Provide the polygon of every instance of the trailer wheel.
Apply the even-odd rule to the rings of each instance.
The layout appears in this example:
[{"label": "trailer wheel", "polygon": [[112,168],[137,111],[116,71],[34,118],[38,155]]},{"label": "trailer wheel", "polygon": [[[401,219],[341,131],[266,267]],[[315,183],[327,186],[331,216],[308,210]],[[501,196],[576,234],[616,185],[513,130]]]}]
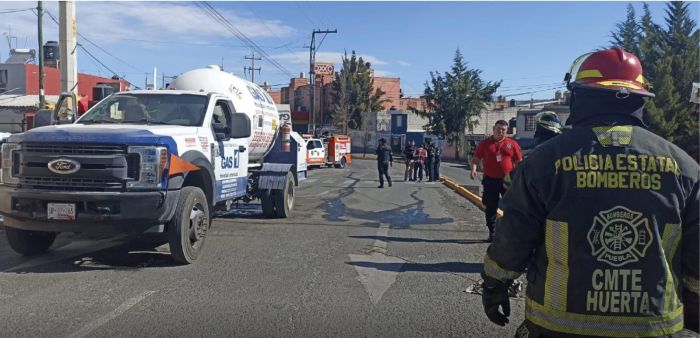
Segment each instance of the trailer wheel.
[{"label": "trailer wheel", "polygon": [[273,218],[276,216],[275,209],[275,202],[273,196],[274,191],[270,190],[266,190],[268,191],[263,192],[260,197],[262,210],[263,212],[263,216],[269,218]]},{"label": "trailer wheel", "polygon": [[6,237],[12,249],[16,252],[22,255],[27,256],[37,255],[46,252],[53,243],[57,234],[53,232],[34,231],[24,230],[6,227],[5,231],[6,233]]},{"label": "trailer wheel", "polygon": [[287,173],[285,188],[282,190],[275,190],[273,196],[275,204],[276,214],[277,218],[288,218],[292,216],[292,212],[294,204],[295,190],[294,183],[294,179],[291,173]]},{"label": "trailer wheel", "polygon": [[168,237],[171,254],[174,261],[183,264],[189,264],[194,262],[202,251],[204,246],[207,232],[211,223],[210,213],[207,200],[202,190],[197,187],[187,186],[182,189],[179,196],[174,217],[167,224]]},{"label": "trailer wheel", "polygon": [[344,156],[343,156],[338,164],[335,165],[336,168],[344,169],[346,166],[346,161]]}]

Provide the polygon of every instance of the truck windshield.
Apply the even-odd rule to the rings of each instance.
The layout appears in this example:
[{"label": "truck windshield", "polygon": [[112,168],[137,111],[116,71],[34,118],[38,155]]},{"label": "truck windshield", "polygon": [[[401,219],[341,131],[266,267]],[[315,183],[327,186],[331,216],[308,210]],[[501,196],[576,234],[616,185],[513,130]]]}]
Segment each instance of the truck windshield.
[{"label": "truck windshield", "polygon": [[146,94],[126,94],[112,95],[99,103],[80,118],[76,123],[83,124],[111,123],[122,124],[162,124],[188,126],[201,126],[206,113],[207,97],[203,95],[181,94]]}]

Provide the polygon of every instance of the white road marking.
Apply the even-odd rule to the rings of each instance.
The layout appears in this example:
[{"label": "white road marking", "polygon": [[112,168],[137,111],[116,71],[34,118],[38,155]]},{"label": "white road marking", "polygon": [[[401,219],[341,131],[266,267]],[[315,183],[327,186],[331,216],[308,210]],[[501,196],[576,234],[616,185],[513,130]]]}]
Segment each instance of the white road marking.
[{"label": "white road marking", "polygon": [[345,185],[349,185],[355,182],[355,180],[346,180],[342,183],[345,187]]},{"label": "white road marking", "polygon": [[137,304],[142,301],[147,297],[156,292],[157,291],[145,291],[140,294],[130,299],[123,303],[113,311],[109,313],[86,325],[76,332],[68,337],[75,338],[79,338],[84,337],[105,324],[111,320],[119,316]]},{"label": "white road marking", "polygon": [[80,254],[84,252],[93,252],[124,244],[124,237],[120,237],[116,238],[112,238],[95,241],[93,240],[86,240],[76,241],[69,244],[54,251],[29,260],[21,264],[5,270],[2,272],[10,272],[46,264],[66,259]]},{"label": "white road marking", "polygon": [[[358,255],[350,254],[349,258],[358,273],[358,279],[365,288],[372,303],[376,305],[381,299],[384,293],[394,284],[402,266],[405,262],[401,259],[386,255],[387,242],[376,238],[373,244],[373,252],[368,255]],[[377,237],[387,237],[389,229],[388,224],[383,223],[377,230]],[[359,263],[365,265],[360,267]]]}]

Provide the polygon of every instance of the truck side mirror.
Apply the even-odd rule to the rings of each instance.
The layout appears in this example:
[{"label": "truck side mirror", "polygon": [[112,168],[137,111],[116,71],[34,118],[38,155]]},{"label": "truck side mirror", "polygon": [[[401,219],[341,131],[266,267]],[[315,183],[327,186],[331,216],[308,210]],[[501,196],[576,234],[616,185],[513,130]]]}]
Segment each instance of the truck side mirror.
[{"label": "truck side mirror", "polygon": [[40,127],[46,126],[54,124],[53,123],[53,111],[48,109],[41,109],[36,112],[34,118],[33,128]]},{"label": "truck side mirror", "polygon": [[233,113],[231,121],[231,138],[247,138],[251,136],[251,120],[246,114],[242,113]]}]

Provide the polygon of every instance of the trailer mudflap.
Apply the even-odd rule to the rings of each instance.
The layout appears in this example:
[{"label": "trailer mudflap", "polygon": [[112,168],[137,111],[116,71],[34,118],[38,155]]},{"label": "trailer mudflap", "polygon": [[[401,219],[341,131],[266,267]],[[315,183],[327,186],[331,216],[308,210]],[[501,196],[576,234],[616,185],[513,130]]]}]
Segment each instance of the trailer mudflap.
[{"label": "trailer mudflap", "polygon": [[262,190],[268,190],[266,189],[277,190],[283,190],[285,186],[287,178],[287,173],[291,172],[292,164],[280,163],[264,163],[259,173],[258,188]]}]

